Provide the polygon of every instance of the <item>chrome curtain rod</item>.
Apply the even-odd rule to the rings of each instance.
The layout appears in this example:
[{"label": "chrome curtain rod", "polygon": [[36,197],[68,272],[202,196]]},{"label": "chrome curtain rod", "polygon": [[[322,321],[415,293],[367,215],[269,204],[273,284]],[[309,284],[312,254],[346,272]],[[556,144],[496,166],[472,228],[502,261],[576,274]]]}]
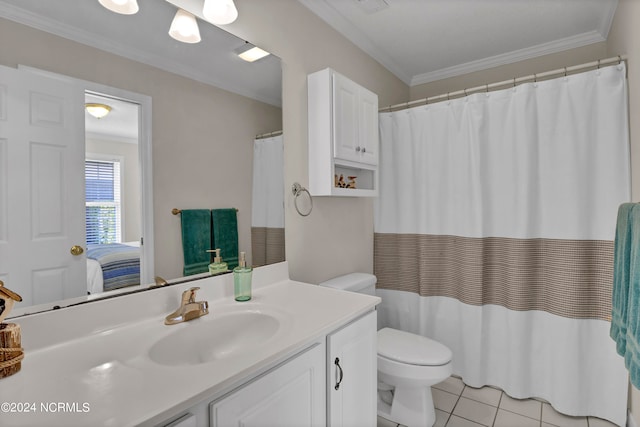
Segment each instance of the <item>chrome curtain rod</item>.
[{"label": "chrome curtain rod", "polygon": [[255,139],[262,139],[280,135],[284,133],[283,132],[282,130],[277,130],[279,131],[275,131],[262,134],[256,135]]},{"label": "chrome curtain rod", "polygon": [[508,86],[515,86],[522,83],[529,82],[534,82],[544,79],[561,75],[565,75],[591,68],[598,68],[616,63],[618,64],[627,59],[626,55],[620,55],[618,56],[594,61],[587,63],[535,74],[503,81],[460,90],[426,98],[388,106],[380,108],[378,112],[388,112],[397,111],[414,107],[420,105],[451,99],[453,97],[460,97],[469,95],[478,92],[487,92]]}]

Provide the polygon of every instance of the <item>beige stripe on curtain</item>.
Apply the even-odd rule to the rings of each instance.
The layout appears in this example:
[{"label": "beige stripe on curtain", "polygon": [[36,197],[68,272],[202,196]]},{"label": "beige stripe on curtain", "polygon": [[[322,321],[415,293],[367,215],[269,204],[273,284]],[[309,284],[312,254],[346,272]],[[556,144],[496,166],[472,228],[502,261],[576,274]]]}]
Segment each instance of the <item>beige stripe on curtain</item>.
[{"label": "beige stripe on curtain", "polygon": [[378,279],[378,288],[411,292],[424,296],[441,296],[455,298],[464,303],[473,305],[496,304],[512,310],[540,310],[568,318],[591,318],[611,321],[611,305],[613,254],[613,242],[597,240],[523,239],[494,237],[476,238],[441,235],[375,233],[374,241],[374,272]]},{"label": "beige stripe on curtain", "polygon": [[252,227],[251,231],[252,249],[252,262],[254,267],[281,262],[285,260],[285,239],[284,228],[258,227]]}]

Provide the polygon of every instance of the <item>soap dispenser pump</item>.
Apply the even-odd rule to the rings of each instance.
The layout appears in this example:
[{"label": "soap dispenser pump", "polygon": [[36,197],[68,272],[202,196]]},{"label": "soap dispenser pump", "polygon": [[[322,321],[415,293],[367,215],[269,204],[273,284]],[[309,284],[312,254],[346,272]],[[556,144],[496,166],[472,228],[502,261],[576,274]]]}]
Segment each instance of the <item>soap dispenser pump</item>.
[{"label": "soap dispenser pump", "polygon": [[240,252],[239,259],[239,265],[233,269],[234,281],[234,293],[236,301],[247,301],[251,299],[251,290],[252,268],[246,266],[245,252]]},{"label": "soap dispenser pump", "polygon": [[214,262],[208,265],[210,274],[214,275],[229,271],[227,263],[223,262],[220,253],[220,249],[218,248],[214,250],[207,250],[207,252],[211,253],[215,252]]}]

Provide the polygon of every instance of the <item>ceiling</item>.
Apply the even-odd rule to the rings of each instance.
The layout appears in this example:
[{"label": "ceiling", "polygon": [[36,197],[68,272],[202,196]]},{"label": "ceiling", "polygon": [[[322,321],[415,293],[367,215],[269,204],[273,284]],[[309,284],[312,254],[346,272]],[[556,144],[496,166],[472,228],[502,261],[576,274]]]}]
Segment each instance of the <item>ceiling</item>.
[{"label": "ceiling", "polygon": [[412,86],[582,46],[606,40],[616,8],[618,0],[298,0],[305,6],[379,62],[405,83]]}]

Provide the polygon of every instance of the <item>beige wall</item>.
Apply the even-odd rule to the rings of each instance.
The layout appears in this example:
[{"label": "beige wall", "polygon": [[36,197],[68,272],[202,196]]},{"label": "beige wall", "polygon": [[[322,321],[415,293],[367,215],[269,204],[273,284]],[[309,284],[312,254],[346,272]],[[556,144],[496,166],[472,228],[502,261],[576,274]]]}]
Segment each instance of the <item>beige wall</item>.
[{"label": "beige wall", "polygon": [[314,197],[313,213],[307,217],[300,217],[294,209],[290,188],[294,181],[308,187],[307,130],[307,74],[327,67],[331,67],[379,95],[380,105],[407,101],[409,94],[408,87],[375,61],[327,25],[296,0],[237,0],[239,19],[228,27],[232,32],[280,56],[283,63],[283,116],[285,155],[285,221],[286,257],[290,264],[290,275],[294,279],[315,283],[344,273],[356,271],[373,272],[373,200],[365,198]]},{"label": "beige wall", "polygon": [[[631,158],[632,186],[632,200],[636,201],[640,200],[640,123],[637,119],[640,106],[640,53],[638,49],[640,42],[640,1],[634,0],[619,0],[612,27],[607,42],[607,54],[612,57],[621,54],[627,54],[627,67],[629,91]],[[640,426],[640,391],[634,387],[630,385],[629,407],[636,425]]]},{"label": "beige wall", "polygon": [[238,208],[240,248],[250,253],[250,232],[253,138],[257,134],[281,129],[281,109],[243,97],[133,61],[11,22],[0,18],[0,65],[15,67],[22,64],[146,95],[152,96],[153,180],[155,247],[155,274],[170,278],[182,276],[182,256],[179,217],[171,214],[171,209],[234,207]]},{"label": "beige wall", "polygon": [[134,241],[139,241],[142,235],[141,222],[141,207],[140,174],[138,148],[137,144],[106,140],[102,139],[87,138],[85,148],[86,153],[117,156],[122,158],[121,167],[121,175],[122,187],[121,191],[123,214],[123,241],[127,242]]}]

